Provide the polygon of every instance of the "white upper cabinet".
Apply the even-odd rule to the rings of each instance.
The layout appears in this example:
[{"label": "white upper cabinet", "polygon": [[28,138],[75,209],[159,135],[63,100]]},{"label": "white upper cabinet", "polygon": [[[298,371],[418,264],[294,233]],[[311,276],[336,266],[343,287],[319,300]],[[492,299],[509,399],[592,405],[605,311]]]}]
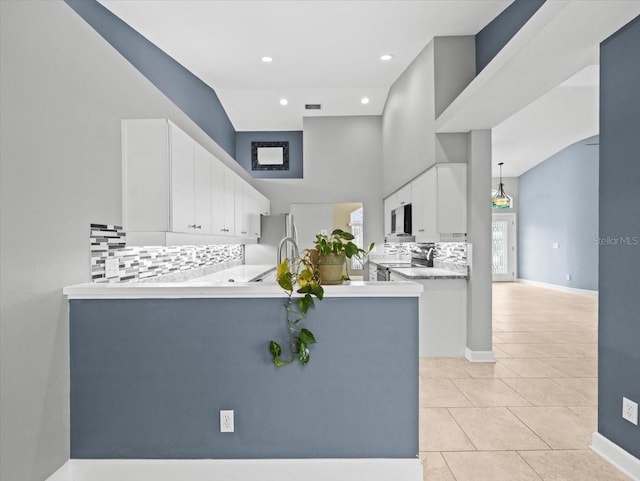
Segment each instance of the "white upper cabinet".
[{"label": "white upper cabinet", "polygon": [[149,245],[148,242],[169,242],[167,234],[171,233],[171,239],[182,244],[200,244],[222,242],[213,237],[227,237],[258,238],[260,233],[260,214],[268,215],[270,211],[270,201],[174,124],[166,119],[122,120],[123,158],[123,225],[131,245]]},{"label": "white upper cabinet", "polygon": [[413,232],[418,242],[436,241],[448,239],[455,234],[466,234],[467,224],[466,164],[456,163],[449,164],[438,164],[416,178],[412,183],[412,224]]},{"label": "white upper cabinet", "polygon": [[194,222],[198,233],[205,234],[212,234],[212,173],[213,163],[218,161],[214,156],[201,146],[195,143],[194,168],[194,199],[195,213]]},{"label": "white upper cabinet", "polygon": [[257,193],[258,205],[259,214],[262,215],[270,215],[271,211],[270,205],[270,201],[268,198],[258,191],[256,191]]},{"label": "white upper cabinet", "polygon": [[391,213],[394,208],[392,206],[395,200],[389,197],[384,200],[383,204],[384,214],[384,235],[387,236],[391,234]]},{"label": "white upper cabinet", "polygon": [[212,230],[214,235],[232,236],[236,235],[235,222],[235,174],[225,165],[215,158],[212,167]]},{"label": "white upper cabinet", "polygon": [[394,210],[405,205],[412,203],[412,189],[411,184],[408,184],[403,187],[386,198],[385,201],[386,203],[385,212]]}]

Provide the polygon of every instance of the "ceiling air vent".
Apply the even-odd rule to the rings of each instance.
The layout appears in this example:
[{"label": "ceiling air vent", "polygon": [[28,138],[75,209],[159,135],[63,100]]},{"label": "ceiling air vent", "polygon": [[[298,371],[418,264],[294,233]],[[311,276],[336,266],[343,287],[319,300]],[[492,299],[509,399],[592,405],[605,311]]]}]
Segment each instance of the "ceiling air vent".
[{"label": "ceiling air vent", "polygon": [[322,107],[321,104],[305,104],[305,110],[321,110]]}]

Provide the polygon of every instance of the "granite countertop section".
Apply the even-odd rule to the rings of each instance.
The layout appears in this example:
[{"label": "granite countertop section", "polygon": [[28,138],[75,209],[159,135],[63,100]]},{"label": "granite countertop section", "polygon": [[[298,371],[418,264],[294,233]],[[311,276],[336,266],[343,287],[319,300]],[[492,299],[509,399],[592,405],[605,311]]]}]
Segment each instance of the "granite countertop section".
[{"label": "granite countertop section", "polygon": [[239,265],[216,272],[215,273],[187,280],[183,282],[190,284],[196,283],[210,283],[233,282],[252,282],[262,277],[272,271],[276,269],[276,265]]},{"label": "granite countertop section", "polygon": [[433,279],[468,279],[468,275],[464,273],[458,272],[451,270],[439,268],[415,267],[397,267],[399,268],[390,267],[389,270],[394,273],[408,280]]}]

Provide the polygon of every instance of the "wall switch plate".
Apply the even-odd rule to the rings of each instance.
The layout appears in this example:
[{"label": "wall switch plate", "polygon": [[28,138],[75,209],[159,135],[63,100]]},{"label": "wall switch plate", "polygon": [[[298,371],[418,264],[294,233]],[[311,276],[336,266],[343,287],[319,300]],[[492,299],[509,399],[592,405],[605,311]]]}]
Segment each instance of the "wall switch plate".
[{"label": "wall switch plate", "polygon": [[566,276],[566,280],[570,281],[571,279],[571,274],[567,274]]},{"label": "wall switch plate", "polygon": [[234,432],[234,410],[220,410],[220,432]]},{"label": "wall switch plate", "polygon": [[623,396],[623,402],[622,417],[626,420],[637,426],[638,424],[638,404],[635,402]]},{"label": "wall switch plate", "polygon": [[106,278],[114,278],[119,276],[119,259],[116,257],[111,257],[106,259],[105,264],[105,274]]},{"label": "wall switch plate", "polygon": [[557,249],[559,248],[559,243],[553,243],[552,246],[552,248]]}]

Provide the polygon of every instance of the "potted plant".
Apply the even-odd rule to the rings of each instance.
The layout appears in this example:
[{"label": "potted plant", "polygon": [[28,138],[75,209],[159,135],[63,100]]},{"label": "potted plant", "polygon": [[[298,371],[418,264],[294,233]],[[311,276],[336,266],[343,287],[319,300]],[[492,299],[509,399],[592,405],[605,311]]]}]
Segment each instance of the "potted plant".
[{"label": "potted plant", "polygon": [[[300,364],[304,365],[310,360],[309,346],[317,342],[311,330],[301,327],[300,323],[305,320],[309,308],[314,306],[314,297],[321,301],[325,292],[320,284],[319,274],[311,258],[310,250],[305,250],[301,258],[292,259],[290,264],[288,257],[283,262],[277,266],[277,283],[284,289],[288,296],[286,304],[286,317],[290,343],[290,357],[286,359],[281,359],[282,353],[282,347],[275,341],[270,341],[269,348],[274,364],[278,367],[292,363],[297,355]],[[294,299],[294,291],[301,295]]]},{"label": "potted plant", "polygon": [[316,251],[311,257],[312,262],[317,266],[320,276],[321,284],[325,285],[342,284],[345,280],[349,280],[348,272],[346,268],[346,258],[350,259],[354,256],[358,258],[368,254],[374,247],[374,242],[370,245],[368,250],[361,249],[353,242],[354,238],[352,234],[336,228],[329,236],[320,233],[316,235],[315,245]]}]

